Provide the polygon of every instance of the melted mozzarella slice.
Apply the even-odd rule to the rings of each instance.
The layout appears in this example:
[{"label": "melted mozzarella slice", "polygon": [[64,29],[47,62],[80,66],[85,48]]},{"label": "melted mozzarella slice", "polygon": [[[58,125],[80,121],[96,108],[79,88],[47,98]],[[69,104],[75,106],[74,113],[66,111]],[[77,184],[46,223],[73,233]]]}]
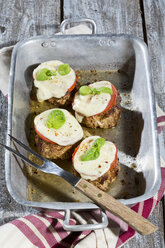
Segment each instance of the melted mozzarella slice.
[{"label": "melted mozzarella slice", "polygon": [[48,116],[52,111],[58,109],[56,107],[55,109],[51,109],[43,112],[35,117],[34,122],[35,127],[39,133],[48,139],[62,146],[65,146],[74,144],[78,141],[82,139],[83,135],[83,131],[80,125],[73,115],[70,114],[67,110],[63,109],[59,109],[57,110],[61,110],[64,114],[66,119],[64,124],[61,128],[57,129],[51,128],[50,130],[46,125],[46,123]]},{"label": "melted mozzarella slice", "polygon": [[[105,110],[108,104],[111,99],[111,95],[107,93],[102,93],[98,95],[91,95],[91,94],[83,96],[84,95],[81,95],[77,92],[74,99],[73,105],[73,109],[79,114],[87,117],[95,115]],[[99,89],[97,88],[103,87],[107,87],[111,89],[112,89],[111,84],[109,81],[102,81],[98,82],[88,85],[89,87]]]},{"label": "melted mozzarella slice", "polygon": [[[69,74],[63,76],[59,74],[57,70],[59,65],[65,64],[60,61],[56,60],[53,61],[48,61],[41,64],[33,71],[34,85],[38,88],[37,93],[37,98],[39,102],[41,102],[45,100],[52,98],[50,97],[60,98],[64,96],[68,90],[74,83],[76,79],[76,76],[74,71],[71,67],[71,70]],[[44,68],[46,68],[50,70],[56,71],[56,75],[54,76],[49,80],[42,81],[38,81],[36,78],[38,72]]]},{"label": "melted mozzarella slice", "polygon": [[95,180],[106,173],[110,168],[111,164],[114,160],[116,155],[117,150],[115,145],[111,142],[105,140],[105,144],[101,147],[100,151],[100,155],[97,159],[88,161],[81,161],[81,157],[85,152],[91,148],[93,144],[96,139],[100,138],[100,136],[92,136],[83,140],[80,145],[73,159],[73,164],[74,168],[81,176],[83,178],[87,180]]}]

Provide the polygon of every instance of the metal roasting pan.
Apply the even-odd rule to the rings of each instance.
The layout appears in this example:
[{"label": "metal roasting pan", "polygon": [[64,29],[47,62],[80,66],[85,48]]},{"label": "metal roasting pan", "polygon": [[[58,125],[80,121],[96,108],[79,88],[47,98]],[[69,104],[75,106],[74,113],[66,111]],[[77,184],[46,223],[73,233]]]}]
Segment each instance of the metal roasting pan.
[{"label": "metal roasting pan", "polygon": [[[129,206],[145,200],[151,197],[158,191],[161,182],[159,148],[157,130],[156,111],[155,107],[154,94],[147,47],[143,41],[131,35],[122,34],[118,35],[112,34],[95,34],[96,30],[96,26],[94,22],[89,19],[78,20],[78,23],[85,22],[92,26],[93,30],[93,35],[71,35],[37,36],[17,43],[13,50],[11,63],[10,78],[8,117],[8,134],[11,134],[26,144],[28,144],[26,129],[26,124],[30,111],[29,103],[32,84],[31,74],[36,65],[45,61],[57,59],[70,64],[78,73],[82,74],[88,72],[88,77],[86,81],[92,81],[96,75],[100,80],[105,77],[110,79],[118,89],[122,98],[122,109],[119,124],[116,128],[103,130],[104,129],[88,130],[90,134],[97,134],[115,142],[118,148],[119,159],[121,166],[121,171],[117,179],[110,188],[109,194],[115,197],[124,204]],[[64,229],[75,231],[103,228],[107,225],[106,215],[102,211],[102,223],[94,225],[81,225],[74,227],[68,225],[71,210],[96,209],[99,207],[80,195],[69,188],[68,183],[60,184],[58,191],[62,190],[63,198],[56,197],[56,178],[47,181],[54,180],[54,189],[51,184],[51,198],[48,197],[49,193],[42,194],[42,189],[47,187],[46,184],[42,185],[39,178],[36,184],[39,190],[36,194],[36,198],[29,200],[27,190],[29,184],[28,177],[28,170],[21,160],[16,159],[7,150],[5,155],[6,177],[6,181],[8,189],[12,197],[20,204],[40,209],[59,210],[64,210],[66,213],[64,224]],[[64,34],[67,25],[73,24],[72,20],[62,22],[61,30]],[[12,146],[10,139],[7,136],[7,145]],[[27,156],[26,152],[19,147],[20,152]]]}]

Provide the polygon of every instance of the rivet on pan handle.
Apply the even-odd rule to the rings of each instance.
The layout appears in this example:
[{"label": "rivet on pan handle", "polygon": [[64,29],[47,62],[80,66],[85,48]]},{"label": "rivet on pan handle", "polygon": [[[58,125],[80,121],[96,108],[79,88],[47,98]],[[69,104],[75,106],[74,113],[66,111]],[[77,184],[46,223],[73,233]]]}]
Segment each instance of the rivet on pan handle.
[{"label": "rivet on pan handle", "polygon": [[82,19],[77,18],[73,18],[71,19],[67,19],[65,20],[61,23],[60,30],[62,34],[66,34],[66,27],[71,24],[76,23],[80,23],[78,24],[83,23],[87,23],[91,24],[92,30],[92,34],[96,34],[96,28],[97,30],[96,25],[96,24],[94,20],[87,18],[80,18]]},{"label": "rivet on pan handle", "polygon": [[64,229],[68,231],[80,231],[93,230],[100,229],[104,228],[108,226],[108,219],[106,213],[103,211],[101,211],[101,217],[102,221],[101,223],[93,224],[85,224],[75,225],[71,225],[69,224],[70,216],[70,209],[67,209],[66,212],[64,221],[63,226]]}]

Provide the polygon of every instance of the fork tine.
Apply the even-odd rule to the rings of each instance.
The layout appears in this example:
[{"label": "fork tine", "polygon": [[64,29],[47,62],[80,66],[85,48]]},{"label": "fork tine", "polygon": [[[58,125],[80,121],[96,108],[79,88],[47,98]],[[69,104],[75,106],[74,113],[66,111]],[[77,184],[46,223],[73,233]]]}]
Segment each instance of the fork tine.
[{"label": "fork tine", "polygon": [[8,134],[12,139],[26,150],[28,151],[40,159],[44,161],[49,161],[34,151],[32,150],[27,146],[20,141],[14,137],[12,135]]},{"label": "fork tine", "polygon": [[40,170],[41,170],[42,166],[39,166],[24,156],[15,150],[10,147],[7,146],[1,143],[0,144],[1,145],[11,152],[17,155],[18,156],[26,162],[30,164],[34,167]]}]

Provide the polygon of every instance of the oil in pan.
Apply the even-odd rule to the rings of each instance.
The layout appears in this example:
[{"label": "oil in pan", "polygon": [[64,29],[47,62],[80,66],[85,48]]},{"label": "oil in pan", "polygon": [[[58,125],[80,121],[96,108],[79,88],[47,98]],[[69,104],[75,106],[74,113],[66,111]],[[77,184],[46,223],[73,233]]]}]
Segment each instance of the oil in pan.
[{"label": "oil in pan", "polygon": [[[108,193],[119,199],[127,199],[139,196],[144,193],[145,185],[145,181],[141,172],[139,173],[136,171],[137,165],[136,157],[138,153],[140,145],[141,137],[144,122],[140,112],[133,110],[131,95],[131,89],[132,83],[127,74],[121,71],[99,71],[92,70],[88,71],[77,71],[76,73],[78,81],[81,85],[98,81],[105,80],[112,82],[118,90],[122,98],[121,105],[122,109],[120,119],[116,128],[108,129],[94,129],[83,127],[85,137],[92,135],[98,135],[106,139],[115,143],[118,148],[118,155],[121,166],[121,170],[116,180],[110,185]],[[53,175],[43,173],[29,166],[28,175],[28,200],[33,201],[46,202],[46,201],[69,202],[90,202],[90,200],[75,189],[60,177]],[[36,98],[36,93],[34,87],[31,92],[30,109],[30,113],[26,121],[27,123],[26,127],[28,139],[31,147],[35,150],[35,134],[33,122],[35,116],[40,113],[56,106],[46,102],[39,103]],[[64,169],[72,173],[72,165],[71,160],[57,160],[56,163]],[[32,155],[30,155],[30,159],[39,164],[39,161]],[[71,108],[66,108],[70,111],[73,112]],[[30,133],[29,130],[29,123],[30,125]],[[30,68],[32,73],[32,68]]]}]

